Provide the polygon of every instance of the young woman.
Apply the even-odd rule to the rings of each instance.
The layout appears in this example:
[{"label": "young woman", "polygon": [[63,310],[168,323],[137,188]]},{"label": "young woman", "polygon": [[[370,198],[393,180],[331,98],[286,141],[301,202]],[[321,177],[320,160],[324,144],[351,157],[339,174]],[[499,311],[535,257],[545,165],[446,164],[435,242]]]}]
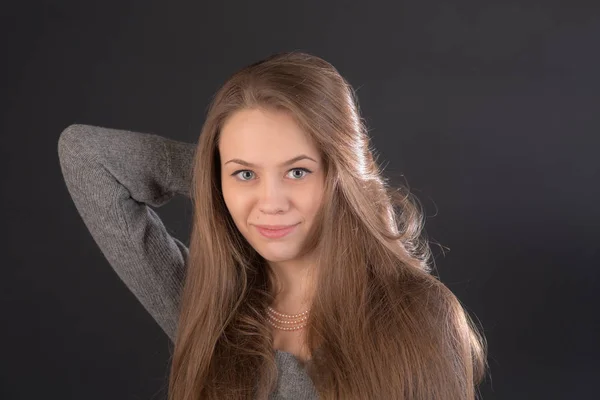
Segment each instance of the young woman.
[{"label": "young woman", "polygon": [[[210,399],[474,399],[486,366],[486,342],[454,294],[431,273],[429,247],[422,235],[422,216],[409,191],[389,188],[373,158],[366,129],[359,114],[358,102],[350,85],[331,64],[313,55],[296,52],[275,55],[241,70],[228,79],[212,101],[197,145],[179,142],[151,134],[73,124],[60,135],[59,154],[67,187],[89,230],[116,272],[175,343],[169,382],[169,400]],[[178,193],[190,196],[194,209],[189,248],[172,236],[149,206],[160,207]]]}]

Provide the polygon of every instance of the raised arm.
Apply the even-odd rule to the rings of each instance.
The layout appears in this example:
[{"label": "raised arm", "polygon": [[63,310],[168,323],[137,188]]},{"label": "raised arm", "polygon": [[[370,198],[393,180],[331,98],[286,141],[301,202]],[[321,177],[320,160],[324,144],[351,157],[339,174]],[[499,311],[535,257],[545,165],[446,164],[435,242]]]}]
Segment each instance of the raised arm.
[{"label": "raised arm", "polygon": [[77,209],[89,231],[113,269],[170,338],[174,342],[188,249],[182,242],[170,235],[159,217],[149,206],[159,207],[165,204],[177,194],[189,196],[192,163],[196,144],[175,141],[158,135],[86,125],[75,124],[68,127],[61,133],[58,143],[58,155],[65,183]]}]

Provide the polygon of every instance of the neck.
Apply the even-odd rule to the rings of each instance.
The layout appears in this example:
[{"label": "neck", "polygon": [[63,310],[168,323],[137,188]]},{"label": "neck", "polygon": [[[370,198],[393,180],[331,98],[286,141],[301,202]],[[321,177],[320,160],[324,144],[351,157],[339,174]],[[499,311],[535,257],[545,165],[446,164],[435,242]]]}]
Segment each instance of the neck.
[{"label": "neck", "polygon": [[300,259],[280,262],[269,262],[270,267],[277,278],[279,282],[280,286],[275,288],[275,300],[271,306],[276,310],[282,313],[289,314],[296,314],[304,311],[310,308],[310,304],[312,300],[314,285],[314,271],[313,264],[306,260]]}]

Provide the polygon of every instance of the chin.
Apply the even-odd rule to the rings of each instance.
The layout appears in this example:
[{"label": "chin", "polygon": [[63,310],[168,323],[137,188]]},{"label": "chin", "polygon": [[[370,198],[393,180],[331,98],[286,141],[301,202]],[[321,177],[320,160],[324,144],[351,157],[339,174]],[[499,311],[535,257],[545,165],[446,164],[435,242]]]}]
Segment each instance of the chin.
[{"label": "chin", "polygon": [[292,254],[279,254],[271,252],[259,252],[263,257],[266,261],[272,262],[279,263],[291,260],[297,258],[297,254],[296,253]]},{"label": "chin", "polygon": [[270,262],[283,262],[288,261],[294,259],[298,257],[298,252],[295,248],[281,249],[282,248],[277,249],[263,248],[265,247],[259,248],[254,247],[258,253],[266,260]]}]

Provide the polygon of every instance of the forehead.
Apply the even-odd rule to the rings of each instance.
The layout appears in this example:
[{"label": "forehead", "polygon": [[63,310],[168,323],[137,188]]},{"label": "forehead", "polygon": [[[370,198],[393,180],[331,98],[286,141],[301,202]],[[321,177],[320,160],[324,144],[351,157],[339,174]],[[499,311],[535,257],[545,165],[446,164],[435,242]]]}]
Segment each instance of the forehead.
[{"label": "forehead", "polygon": [[302,153],[318,159],[319,155],[318,149],[308,134],[298,125],[293,117],[288,112],[257,109],[245,109],[235,113],[227,119],[221,130],[219,142],[219,149],[222,159],[235,157],[242,158],[246,161],[253,162],[284,161]]}]

